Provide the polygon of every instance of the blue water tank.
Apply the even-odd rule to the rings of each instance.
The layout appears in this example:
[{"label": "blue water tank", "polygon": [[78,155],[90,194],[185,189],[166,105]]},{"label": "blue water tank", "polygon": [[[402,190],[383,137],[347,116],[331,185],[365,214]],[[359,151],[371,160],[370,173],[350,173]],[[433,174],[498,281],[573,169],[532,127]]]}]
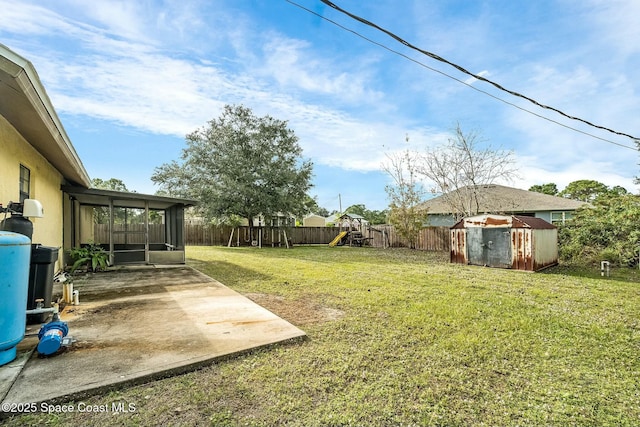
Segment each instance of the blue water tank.
[{"label": "blue water tank", "polygon": [[21,234],[4,231],[0,231],[0,366],[10,362],[16,358],[16,346],[24,337],[26,322],[26,309],[31,249],[31,242],[29,238]]}]

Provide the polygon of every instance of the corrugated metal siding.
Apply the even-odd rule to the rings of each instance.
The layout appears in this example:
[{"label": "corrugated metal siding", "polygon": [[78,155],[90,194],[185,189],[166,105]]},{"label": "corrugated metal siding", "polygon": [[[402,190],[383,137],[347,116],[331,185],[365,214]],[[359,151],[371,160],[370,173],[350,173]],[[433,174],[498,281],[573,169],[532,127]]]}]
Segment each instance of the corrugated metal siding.
[{"label": "corrugated metal siding", "polygon": [[534,242],[535,256],[534,261],[535,265],[533,267],[535,271],[548,266],[556,265],[558,261],[557,229],[552,229],[534,230]]},{"label": "corrugated metal siding", "polygon": [[465,236],[466,240],[466,260],[468,264],[475,265],[485,265],[486,263],[485,250],[483,240],[483,229],[479,227],[473,227],[471,228],[467,228]]},{"label": "corrugated metal siding", "polygon": [[466,242],[466,229],[451,229],[451,242],[450,261],[453,263],[467,264],[466,253],[467,253]]},{"label": "corrugated metal siding", "polygon": [[511,245],[511,234],[509,228],[494,228],[482,228],[482,240],[484,251],[484,264],[490,267],[505,268],[511,268],[513,253]]},{"label": "corrugated metal siding", "polygon": [[533,262],[532,258],[533,254],[532,239],[532,229],[516,228],[511,230],[512,258],[512,268],[520,270],[531,271],[533,270]]},{"label": "corrugated metal siding", "polygon": [[[522,227],[505,227],[505,219],[498,216],[483,216],[482,218],[474,217],[461,221],[451,228],[451,252],[450,259],[452,263],[471,264],[477,263],[470,260],[469,252],[471,245],[483,248],[483,264],[491,263],[488,257],[485,261],[484,258],[483,234],[478,228],[494,229],[497,233],[499,227],[510,233],[510,242],[503,242],[499,245],[510,245],[511,253],[511,265],[505,268],[529,271],[536,271],[558,263],[557,229],[549,224],[540,222],[540,220],[531,221],[531,226],[518,220],[513,223],[519,223]],[[496,239],[494,235],[493,239],[496,244],[502,239]],[[494,248],[500,251],[506,248]],[[472,229],[477,232],[469,233]]]}]

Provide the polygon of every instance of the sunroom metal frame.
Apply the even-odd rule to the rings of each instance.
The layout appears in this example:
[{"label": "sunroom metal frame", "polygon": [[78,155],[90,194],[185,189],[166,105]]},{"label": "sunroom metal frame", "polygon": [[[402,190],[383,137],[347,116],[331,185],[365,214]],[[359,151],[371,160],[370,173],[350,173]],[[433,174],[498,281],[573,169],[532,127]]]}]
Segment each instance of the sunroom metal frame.
[{"label": "sunroom metal frame", "polygon": [[[184,213],[186,208],[198,204],[195,200],[98,189],[91,189],[75,186],[62,186],[63,193],[70,199],[70,219],[71,229],[69,247],[77,247],[87,243],[81,241],[82,216],[80,212],[83,207],[107,207],[109,211],[109,243],[102,246],[108,251],[111,265],[128,264],[185,264]],[[127,208],[144,209],[144,244],[115,244],[114,213],[115,208]],[[151,245],[149,241],[149,214],[151,210],[159,210],[164,211],[165,241],[162,245]]]}]

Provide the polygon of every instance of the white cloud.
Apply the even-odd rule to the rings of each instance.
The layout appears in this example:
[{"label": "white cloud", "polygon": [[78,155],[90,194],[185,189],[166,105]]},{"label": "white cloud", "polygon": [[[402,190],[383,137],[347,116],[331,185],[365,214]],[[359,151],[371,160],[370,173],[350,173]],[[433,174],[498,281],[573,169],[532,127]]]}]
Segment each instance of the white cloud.
[{"label": "white cloud", "polygon": [[[470,117],[492,143],[514,148],[522,162],[522,187],[552,181],[562,186],[575,179],[600,179],[608,185],[629,186],[638,168],[637,153],[582,135],[491,100],[458,83],[444,79],[420,67],[375,48],[357,53],[332,51],[314,38],[289,36],[276,26],[257,29],[249,16],[233,12],[230,5],[216,5],[215,12],[204,13],[198,2],[164,1],[159,9],[155,2],[64,1],[64,12],[55,13],[57,2],[43,2],[48,8],[33,3],[0,1],[0,33],[10,35],[20,52],[33,62],[58,111],[70,115],[94,117],[147,132],[182,137],[218,115],[224,104],[242,103],[260,115],[269,114],[289,121],[304,149],[304,155],[319,163],[360,171],[378,170],[386,152],[407,148],[418,149],[446,141],[447,135],[432,123],[449,124]],[[548,56],[529,57],[513,70],[507,69],[500,54],[515,44],[495,45],[489,21],[481,17],[469,28],[442,21],[443,16],[425,12],[417,2],[415,19],[402,23],[414,31],[429,30],[417,44],[459,60],[462,65],[481,70],[477,76],[495,75],[499,83],[572,114],[633,134],[640,103],[632,53],[637,51],[639,2],[615,3],[593,0],[585,4],[579,17],[599,31],[576,50],[567,45],[549,46]],[[629,145],[631,141],[589,128],[499,92],[500,96],[561,122]],[[609,62],[626,66],[608,67],[591,43],[600,35],[599,46],[628,55]],[[472,23],[472,18],[453,19],[453,23]],[[470,77],[466,83],[486,88]],[[514,58],[524,53],[513,51]],[[436,65],[448,72],[446,65]]]},{"label": "white cloud", "polygon": [[[527,172],[523,182],[527,186],[549,182],[555,182],[561,187],[572,181],[580,179],[595,179],[610,185],[621,185],[634,192],[633,176],[638,175],[638,153],[631,139],[566,118],[555,112],[539,108],[525,101],[517,101],[518,105],[550,119],[585,133],[580,133],[557,124],[514,109],[504,110],[505,127],[515,134],[515,138],[524,142],[517,148],[517,153],[527,159],[522,169]],[[521,92],[543,103],[559,109],[569,115],[578,117],[596,125],[627,133],[640,133],[634,125],[637,112],[640,107],[640,99],[635,93],[635,81],[622,70],[614,68],[603,72],[597,60],[565,68],[540,63],[529,69],[531,73],[522,80],[520,87]],[[621,144],[632,148],[623,148],[615,144]]]},{"label": "white cloud", "polygon": [[216,69],[147,52],[133,57],[106,57],[95,55],[76,58],[75,62],[59,61],[55,58],[40,59],[39,63],[46,63],[45,72],[48,68],[57,72],[48,74],[45,82],[58,110],[71,115],[83,115],[100,118],[154,133],[182,136],[200,126],[221,108],[221,97],[228,96],[236,89],[228,77],[218,73]]},{"label": "white cloud", "polygon": [[91,2],[79,1],[73,1],[72,4],[83,14],[84,18],[94,23],[95,27],[100,28],[111,34],[117,35],[122,38],[148,43],[153,41],[144,30],[146,29],[145,21],[150,15],[155,13],[146,6],[146,2],[136,2],[112,0],[92,0]]},{"label": "white cloud", "polygon": [[584,15],[584,19],[592,23],[597,33],[593,38],[593,42],[609,50],[608,54],[614,58],[613,52],[620,52],[626,57],[640,52],[640,46],[637,42],[640,38],[640,2],[633,0],[589,0],[580,4]]},{"label": "white cloud", "polygon": [[[21,4],[4,0],[0,0],[0,31],[9,34],[18,35],[23,38],[36,36],[61,36],[68,39],[81,38],[94,32],[102,32],[96,28],[89,30],[89,26],[72,20],[65,17],[48,8],[37,5],[25,3]],[[23,43],[30,44],[28,38]]]},{"label": "white cloud", "polygon": [[[484,70],[480,72],[475,74],[475,75],[479,77],[483,77],[488,78],[489,75],[490,77],[490,74],[488,70]],[[463,82],[469,85],[470,85],[478,81],[478,78],[474,77],[470,77]]]},{"label": "white cloud", "polygon": [[359,104],[368,103],[374,105],[382,100],[382,93],[372,89],[370,66],[375,60],[363,56],[330,58],[319,55],[314,46],[308,41],[293,39],[271,32],[263,35],[262,57],[258,58],[249,71],[253,75],[277,82],[281,90],[295,93],[301,91],[306,95],[331,99],[340,104]]},{"label": "white cloud", "polygon": [[[368,171],[380,170],[381,163],[386,159],[385,154],[409,149],[414,150],[422,150],[429,146],[439,145],[446,141],[449,134],[429,127],[406,127],[399,123],[387,122],[369,122],[356,119],[343,112],[294,102],[282,110],[282,117],[288,117],[292,127],[300,138],[300,143],[303,147],[305,155],[323,164],[351,170]],[[409,134],[409,142],[405,139]]]},{"label": "white cloud", "polygon": [[587,179],[599,181],[611,187],[618,185],[623,187],[632,192],[637,192],[637,187],[634,183],[633,177],[626,176],[615,173],[616,164],[605,159],[601,159],[585,158],[559,170],[544,169],[544,166],[535,166],[539,161],[535,158],[520,158],[518,162],[522,165],[520,171],[521,178],[515,182],[519,188],[527,189],[536,184],[543,184],[552,182],[556,184],[559,190],[564,189],[570,182]]},{"label": "white cloud", "polygon": [[[70,25],[84,48],[73,55],[50,51],[30,54],[59,112],[71,115],[94,117],[149,132],[182,137],[218,115],[225,103],[241,103],[253,108],[256,113],[285,118],[300,137],[306,156],[324,164],[356,170],[378,170],[386,148],[403,139],[407,129],[403,124],[372,123],[354,118],[346,111],[324,107],[298,99],[296,91],[290,92],[281,88],[291,88],[329,97],[338,97],[345,101],[354,100],[375,105],[380,95],[365,87],[366,76],[338,70],[329,61],[311,56],[307,43],[281,36],[265,38],[265,67],[258,74],[253,63],[230,71],[213,62],[174,57],[143,41],[129,41],[84,25]],[[99,7],[93,14],[103,22],[115,17]],[[129,16],[132,12],[131,7],[116,10],[116,15]],[[412,141],[418,141],[421,130],[412,131]],[[123,18],[123,22],[135,27],[135,20]],[[281,87],[270,85],[272,79],[278,81]],[[133,37],[138,30],[132,27],[129,36]]]}]

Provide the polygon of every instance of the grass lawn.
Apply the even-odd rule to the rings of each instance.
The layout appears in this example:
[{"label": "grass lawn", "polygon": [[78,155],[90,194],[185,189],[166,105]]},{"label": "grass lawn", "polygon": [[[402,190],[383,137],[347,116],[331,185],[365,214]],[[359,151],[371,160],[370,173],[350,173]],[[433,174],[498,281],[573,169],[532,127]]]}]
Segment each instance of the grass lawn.
[{"label": "grass lawn", "polygon": [[188,247],[189,264],[260,303],[307,332],[309,339],[260,350],[192,373],[86,399],[85,403],[135,402],[137,410],[134,414],[77,414],[22,416],[7,421],[14,425],[226,425],[234,426],[419,425],[588,425],[599,426],[640,425],[640,279],[636,270],[612,270],[612,278],[600,279],[598,270],[581,270],[560,266],[538,274],[449,264],[445,255],[398,249],[306,247],[279,249]]}]

